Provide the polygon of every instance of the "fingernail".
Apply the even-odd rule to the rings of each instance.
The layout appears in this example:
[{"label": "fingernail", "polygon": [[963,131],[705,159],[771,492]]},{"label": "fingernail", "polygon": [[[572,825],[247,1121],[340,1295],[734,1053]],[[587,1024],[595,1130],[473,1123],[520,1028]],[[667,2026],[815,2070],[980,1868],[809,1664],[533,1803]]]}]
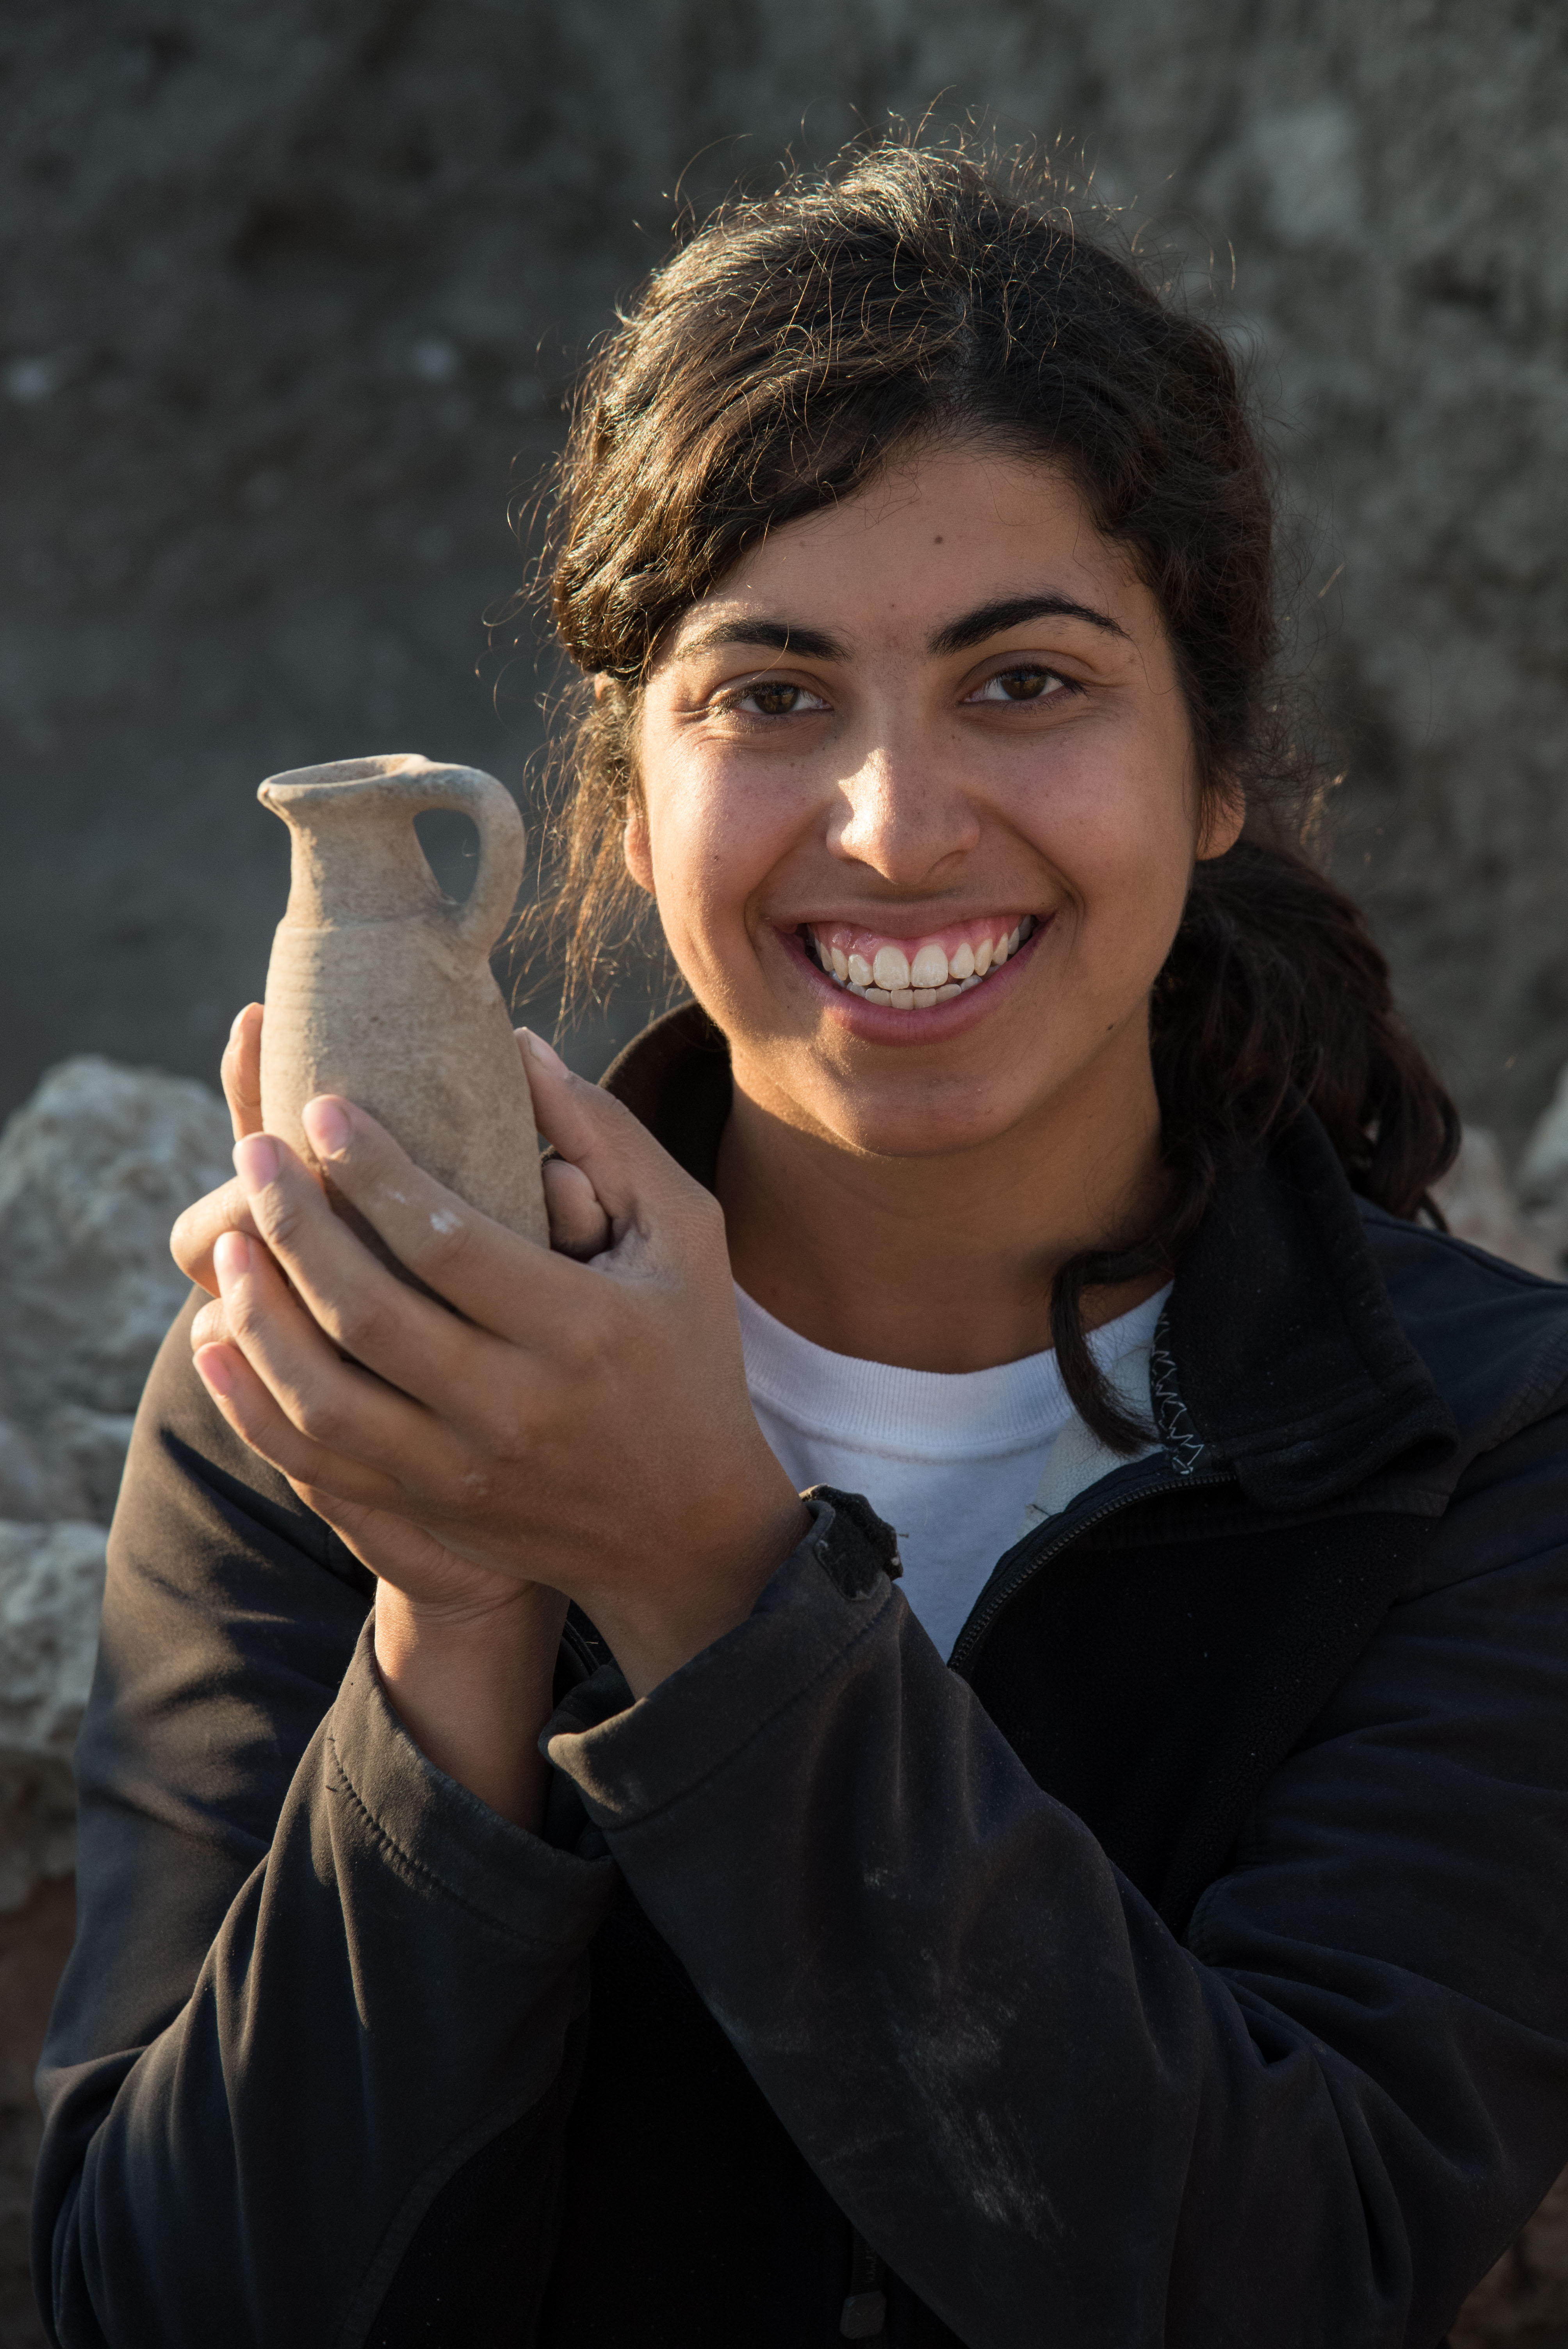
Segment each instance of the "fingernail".
[{"label": "fingernail", "polygon": [[553,1071],[562,1071],[566,1066],[560,1056],[541,1036],[524,1026],[519,1032],[523,1038],[530,1055],[547,1070]]},{"label": "fingernail", "polygon": [[329,1096],[319,1096],[306,1103],[302,1113],[302,1122],[318,1156],[332,1157],[340,1154],[348,1145],[352,1133],[351,1122],[336,1100]]},{"label": "fingernail", "polygon": [[220,1235],[213,1245],[213,1268],[221,1287],[226,1288],[245,1277],[250,1268],[250,1247],[248,1239],[242,1234],[231,1231]]},{"label": "fingernail", "polygon": [[207,1386],[217,1395],[226,1397],[231,1393],[234,1383],[232,1367],[222,1350],[214,1345],[200,1350],[195,1357],[195,1365]]},{"label": "fingernail", "polygon": [[276,1181],[281,1169],[281,1157],[277,1145],[270,1136],[259,1134],[244,1138],[234,1145],[233,1160],[241,1183],[249,1194],[260,1191]]}]

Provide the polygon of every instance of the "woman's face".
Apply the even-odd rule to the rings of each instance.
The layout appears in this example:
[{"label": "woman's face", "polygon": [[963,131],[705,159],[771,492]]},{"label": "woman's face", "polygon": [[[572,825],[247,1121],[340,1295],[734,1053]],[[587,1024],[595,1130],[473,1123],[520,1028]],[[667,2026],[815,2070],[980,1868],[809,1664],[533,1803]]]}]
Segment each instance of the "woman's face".
[{"label": "woman's face", "polygon": [[1149,1091],[1147,999],[1179,923],[1194,855],[1220,854],[1239,830],[1239,811],[1201,831],[1190,726],[1159,608],[1120,550],[1099,534],[1075,486],[1047,464],[953,444],[893,467],[852,499],[779,530],[681,619],[647,687],[638,736],[645,811],[629,825],[625,851],[634,877],[654,893],[673,953],[693,992],[729,1039],[738,1085],[776,1114],[856,1151],[905,1156],[969,1149],[1119,1085]]}]

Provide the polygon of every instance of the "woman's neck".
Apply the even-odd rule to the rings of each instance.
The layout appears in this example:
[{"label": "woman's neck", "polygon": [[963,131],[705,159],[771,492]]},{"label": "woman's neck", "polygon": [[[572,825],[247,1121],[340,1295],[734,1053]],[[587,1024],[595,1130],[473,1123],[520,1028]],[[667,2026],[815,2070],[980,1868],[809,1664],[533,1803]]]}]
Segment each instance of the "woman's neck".
[{"label": "woman's neck", "polygon": [[[943,1154],[885,1156],[851,1150],[751,1093],[738,1071],[733,1109],[719,1146],[717,1189],[726,1215],[732,1268],[742,1289],[787,1326],[835,1353],[944,1373],[981,1370],[1049,1348],[1051,1285],[1061,1266],[1084,1248],[1134,1240],[1156,1213],[1161,1189],[1159,1112],[1150,1071],[1146,1086],[1118,1086],[1109,1098],[1057,1101],[1026,1123],[977,1147]],[[1130,1309],[1161,1286],[1159,1275],[1086,1294],[1084,1320],[1091,1329]]]}]

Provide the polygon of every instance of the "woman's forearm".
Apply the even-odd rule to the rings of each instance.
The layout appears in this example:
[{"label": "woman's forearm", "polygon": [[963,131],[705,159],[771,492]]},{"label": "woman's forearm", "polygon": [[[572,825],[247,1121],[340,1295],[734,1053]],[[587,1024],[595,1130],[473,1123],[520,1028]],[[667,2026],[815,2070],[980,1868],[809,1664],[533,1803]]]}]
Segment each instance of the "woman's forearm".
[{"label": "woman's forearm", "polygon": [[[1249,1827],[1246,1862],[1212,1889],[1183,1947],[1069,1809],[1047,1795],[882,1579],[843,1570],[841,1511],[829,1520],[820,1521],[740,1630],[628,1712],[591,1682],[563,1701],[549,1744],[552,1761],[575,1781],[626,1882],[834,2200],[901,2278],[974,2349],[1007,2349],[1057,2336],[1082,2344],[1264,2343],[1288,2349],[1330,2341],[1432,2341],[1561,2163],[1561,2084],[1568,2017],[1559,1969],[1520,1961],[1525,1909],[1554,1933],[1562,1903],[1539,1890],[1568,1837],[1568,1793],[1539,1767],[1567,1669],[1556,1561],[1533,1558],[1406,1603],[1336,1702],[1336,1729],[1294,1758]],[[1463,1757],[1442,1749],[1463,1709]],[[1454,1526],[1458,1560],[1479,1537]]]},{"label": "woman's forearm", "polygon": [[378,1588],[375,1609],[375,1659],[384,1688],[397,1715],[428,1761],[503,1817],[531,1832],[538,1833],[543,1811],[549,1768],[538,1750],[538,1735],[552,1710],[553,1672],[567,1602],[560,1594],[536,1584],[510,1594],[499,1604],[470,1603],[432,1607],[384,1582]]},{"label": "woman's forearm", "polygon": [[[511,2129],[552,2137],[562,2129],[572,2095],[573,2025],[583,2004],[585,1952],[609,1901],[614,1870],[530,1837],[425,1768],[388,1713],[366,1643],[294,1776],[266,1859],[232,1901],[183,2003],[141,2046],[125,2046],[109,1992],[67,2043],[57,2031],[41,2084],[50,2127],[40,2177],[40,2223],[59,2338],[69,2344],[159,2343],[160,2349],[268,2349],[280,2341],[310,2349],[373,2337],[372,2320],[424,2290],[418,2257],[405,2273],[401,2257],[446,2184],[470,2155]],[[503,2261],[520,2300],[537,2290],[552,2253],[548,2195],[492,2210],[480,2180],[481,2262]],[[467,2271],[442,2283],[459,2317],[482,2280]]]}]

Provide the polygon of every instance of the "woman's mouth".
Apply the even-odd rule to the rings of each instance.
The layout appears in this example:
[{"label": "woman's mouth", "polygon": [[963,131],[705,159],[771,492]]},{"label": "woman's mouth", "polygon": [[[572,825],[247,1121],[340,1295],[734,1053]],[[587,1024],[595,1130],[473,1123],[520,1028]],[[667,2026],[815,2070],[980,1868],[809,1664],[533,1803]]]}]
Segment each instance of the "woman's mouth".
[{"label": "woman's mouth", "polygon": [[982,987],[988,977],[1000,969],[1039,926],[1034,915],[1002,914],[973,919],[914,937],[898,937],[842,923],[802,925],[799,935],[808,955],[826,978],[867,1002],[905,1011],[926,1010]]}]

